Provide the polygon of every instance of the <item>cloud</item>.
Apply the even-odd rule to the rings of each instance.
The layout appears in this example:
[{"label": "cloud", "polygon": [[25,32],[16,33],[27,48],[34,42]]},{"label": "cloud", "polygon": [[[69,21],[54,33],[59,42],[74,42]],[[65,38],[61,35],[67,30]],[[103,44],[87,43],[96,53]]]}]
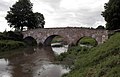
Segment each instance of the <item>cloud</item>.
[{"label": "cloud", "polygon": [[2,32],[6,30],[11,30],[7,23],[6,19],[5,21],[5,17],[7,14],[8,9],[9,11],[9,7],[10,7],[18,0],[1,0],[0,3],[0,32]]},{"label": "cloud", "polygon": [[[96,27],[101,24],[101,25],[105,25],[105,22],[102,16],[101,15],[102,10],[104,10],[104,3],[108,1],[109,0],[44,0],[38,1],[40,0],[33,0],[36,11],[38,11],[44,14],[46,20],[46,24],[45,27],[55,27],[72,26],[81,26]],[[98,23],[99,21],[99,25]]]},{"label": "cloud", "polygon": [[[61,17],[57,19],[54,20],[58,20],[58,22],[62,20],[63,20],[62,22],[72,26],[78,25],[83,26],[81,25],[85,26],[88,25],[86,26],[93,27],[97,27],[98,25],[96,25],[96,22],[100,22],[98,23],[100,24],[101,21],[101,25],[106,25],[102,23],[106,23],[105,22],[102,17],[101,14],[101,13],[104,8],[104,6],[103,8],[105,2],[104,2],[105,0],[82,0],[84,1],[80,0],[61,0],[60,5],[61,8],[58,10],[62,9],[61,12],[57,13],[57,14],[61,15]],[[65,16],[63,13],[63,12],[66,14]],[[64,9],[65,11],[62,10]],[[109,0],[106,0],[107,1]]]},{"label": "cloud", "polygon": [[[45,18],[46,23],[45,26],[46,27],[59,27],[74,26],[72,27],[76,26],[80,27],[81,26],[93,27],[97,27],[99,25],[105,25],[105,23],[104,19],[101,15],[101,13],[104,9],[104,3],[106,3],[109,1],[107,0],[31,0],[31,1],[33,4],[33,11],[35,12],[39,12],[43,14]],[[0,30],[1,28],[1,24],[4,25],[2,24],[6,25],[4,28],[5,29],[7,25],[5,18],[4,20],[5,15],[6,17],[7,12],[12,5],[17,1],[19,0],[1,0],[0,3]]]},{"label": "cloud", "polygon": [[78,10],[83,8],[86,9],[94,9],[100,7],[101,5],[105,5],[103,4],[109,0],[61,0],[60,5],[62,8],[68,9],[71,10],[69,9],[74,10]]}]

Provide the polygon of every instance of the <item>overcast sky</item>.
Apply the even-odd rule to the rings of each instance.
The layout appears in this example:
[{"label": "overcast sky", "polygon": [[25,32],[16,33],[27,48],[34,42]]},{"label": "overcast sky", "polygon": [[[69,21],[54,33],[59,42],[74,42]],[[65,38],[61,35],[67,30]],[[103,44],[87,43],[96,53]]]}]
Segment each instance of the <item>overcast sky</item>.
[{"label": "overcast sky", "polygon": [[[43,14],[45,18],[46,23],[45,26],[46,28],[51,27],[92,27],[96,28],[99,25],[105,25],[105,23],[104,19],[101,15],[101,13],[104,9],[104,4],[108,2],[110,0],[31,0],[31,1],[33,4],[33,11],[35,12],[39,12]],[[15,4],[16,1],[19,1],[17,0],[0,0],[0,31],[4,31],[5,29],[10,30],[10,27],[9,29],[6,19],[5,21],[5,17],[7,13],[8,10],[9,12],[9,7],[10,7],[14,4]]]}]

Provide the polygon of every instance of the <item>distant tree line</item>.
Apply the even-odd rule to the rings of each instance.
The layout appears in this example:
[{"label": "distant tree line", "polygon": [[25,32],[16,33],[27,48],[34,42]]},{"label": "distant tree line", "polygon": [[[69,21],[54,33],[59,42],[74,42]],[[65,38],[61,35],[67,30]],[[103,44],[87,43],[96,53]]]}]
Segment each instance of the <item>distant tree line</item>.
[{"label": "distant tree line", "polygon": [[101,25],[100,25],[95,29],[105,29],[105,27]]},{"label": "distant tree line", "polygon": [[37,13],[33,13],[32,8],[33,4],[29,1],[31,0],[18,0],[18,2],[17,2],[13,5],[12,6],[11,8],[10,6],[10,11],[8,11],[8,13],[6,17],[5,18],[9,24],[10,27],[15,28],[15,30],[19,31],[23,31],[24,27],[26,27],[28,29],[43,28],[44,28],[45,22],[45,20],[43,14],[36,12]]}]

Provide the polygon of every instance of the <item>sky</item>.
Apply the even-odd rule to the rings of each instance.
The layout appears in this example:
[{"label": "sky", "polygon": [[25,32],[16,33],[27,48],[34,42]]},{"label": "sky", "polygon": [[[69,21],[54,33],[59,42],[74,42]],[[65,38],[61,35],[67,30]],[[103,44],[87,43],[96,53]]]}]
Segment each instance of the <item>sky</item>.
[{"label": "sky", "polygon": [[[45,18],[45,28],[56,27],[91,27],[95,28],[100,25],[106,26],[105,25],[106,22],[105,22],[103,17],[101,16],[101,12],[104,11],[104,4],[108,2],[110,0],[31,0],[31,1],[33,4],[33,12],[38,12],[43,14]],[[19,0],[1,0],[0,3],[0,32],[2,32],[6,30],[7,30],[7,31],[12,29],[13,28],[9,28],[7,21],[5,19],[6,14],[7,16],[7,11],[11,10],[8,8],[10,7],[18,1]]]}]

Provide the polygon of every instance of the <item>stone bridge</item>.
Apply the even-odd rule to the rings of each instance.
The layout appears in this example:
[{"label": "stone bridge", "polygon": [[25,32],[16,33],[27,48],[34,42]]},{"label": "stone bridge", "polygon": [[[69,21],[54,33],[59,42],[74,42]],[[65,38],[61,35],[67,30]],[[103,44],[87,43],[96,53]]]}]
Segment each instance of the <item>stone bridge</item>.
[{"label": "stone bridge", "polygon": [[43,28],[30,30],[22,32],[22,33],[24,37],[24,38],[29,37],[33,37],[37,42],[37,44],[41,44],[40,43],[46,46],[51,45],[51,43],[52,39],[56,36],[60,36],[63,37],[64,41],[66,41],[68,45],[76,45],[81,38],[87,36],[93,38],[97,41],[98,44],[102,43],[108,39],[108,31],[106,30],[93,29],[85,28],[71,28],[67,27],[69,28]]}]

